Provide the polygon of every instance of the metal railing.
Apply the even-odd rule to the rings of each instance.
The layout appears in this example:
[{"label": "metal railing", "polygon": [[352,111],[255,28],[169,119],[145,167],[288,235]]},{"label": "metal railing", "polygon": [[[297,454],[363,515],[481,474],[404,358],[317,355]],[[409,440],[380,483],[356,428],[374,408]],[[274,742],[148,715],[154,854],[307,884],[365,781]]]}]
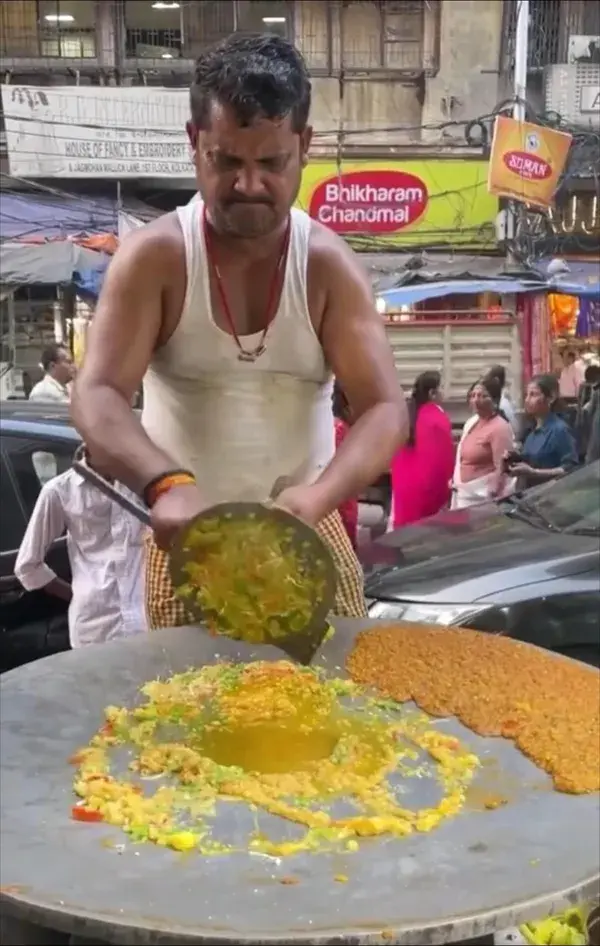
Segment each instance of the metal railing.
[{"label": "metal railing", "polygon": [[234,32],[274,31],[296,41],[312,71],[323,74],[384,72],[415,73],[435,68],[436,44],[428,42],[431,52],[424,52],[425,36],[433,34],[426,22],[432,23],[439,15],[440,0],[263,0],[143,0],[106,0],[102,3],[85,0],[12,0],[0,3],[0,53],[8,70],[20,59],[43,60],[59,68],[62,60],[89,62],[96,59],[100,65],[122,68],[127,62],[155,60],[194,59],[205,47]]},{"label": "metal railing", "polygon": [[69,4],[71,8],[80,6],[85,15],[76,19],[73,13],[66,12],[66,4],[56,0],[13,0],[0,3],[0,56],[4,59],[26,58],[87,59],[94,58],[97,53],[96,25],[93,14],[93,3],[88,3],[84,0],[79,4]]},{"label": "metal railing", "polygon": [[[530,13],[528,55],[528,69],[530,73],[540,73],[549,65],[568,62],[569,46],[569,37],[579,35],[596,36],[600,33],[600,4],[589,0],[530,0],[529,5]],[[517,13],[520,0],[505,0],[501,70],[506,74],[511,74],[514,62]]]}]

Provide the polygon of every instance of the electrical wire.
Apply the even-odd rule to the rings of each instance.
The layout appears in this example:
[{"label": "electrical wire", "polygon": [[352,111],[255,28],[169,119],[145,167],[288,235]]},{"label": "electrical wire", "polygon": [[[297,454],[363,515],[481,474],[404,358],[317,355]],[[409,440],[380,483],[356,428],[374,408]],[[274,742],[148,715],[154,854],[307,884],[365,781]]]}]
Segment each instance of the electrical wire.
[{"label": "electrical wire", "polygon": [[[143,131],[136,125],[54,120],[41,117],[26,117],[7,112],[4,119],[18,121],[20,125],[19,138],[30,137],[36,139],[37,147],[11,149],[14,156],[40,156],[40,139],[56,140],[53,130],[57,127],[79,128],[83,131],[134,134],[144,140],[153,135],[178,139],[186,149],[182,131],[169,127],[149,128],[144,122]],[[477,126],[487,131],[481,150],[484,156],[491,136],[493,122],[498,115],[511,113],[517,100],[513,97],[502,102],[491,112],[471,118],[425,123],[417,125],[403,124],[380,126],[343,127],[342,134],[344,143],[357,136],[368,137],[377,134],[401,134],[462,128],[468,144],[469,130]],[[403,245],[428,249],[462,245],[465,237],[477,232],[482,236],[481,228],[465,227],[465,222],[477,196],[477,189],[486,183],[482,181],[452,190],[439,188],[435,193],[429,193],[429,201],[440,200],[452,201],[471,191],[471,208],[455,205],[456,216],[454,229],[450,230],[442,228],[419,232],[419,239],[430,234],[432,242],[415,244],[413,234],[407,234],[405,241],[401,232],[394,235],[394,250]],[[570,155],[557,192],[558,198],[569,189],[584,149],[599,149],[600,134],[565,122],[559,114],[550,112],[540,113],[535,111],[530,103],[526,103],[526,120],[539,125],[571,133],[573,140]],[[25,186],[33,187],[62,200],[68,200],[89,210],[96,204],[97,212],[107,214],[106,198],[99,200],[57,187],[50,187],[27,178],[19,178],[2,174],[7,181],[2,192],[22,195],[22,191],[13,190],[10,186],[10,178]],[[529,259],[535,258],[539,246],[547,246],[548,239],[522,230],[515,240],[516,256]],[[369,236],[352,235],[348,238],[354,244],[391,248],[388,241]],[[314,138],[316,143],[335,137],[336,129],[316,131]],[[354,163],[338,148],[338,173],[343,174],[345,163]],[[80,99],[90,110],[90,98],[69,91],[69,99]],[[90,136],[81,135],[68,138],[74,142],[90,142]],[[433,179],[433,168],[427,167],[433,159],[420,158]],[[23,124],[36,124],[36,130],[22,129]],[[39,125],[48,127],[48,134],[39,134]],[[598,176],[592,160],[591,169],[598,185]]]}]

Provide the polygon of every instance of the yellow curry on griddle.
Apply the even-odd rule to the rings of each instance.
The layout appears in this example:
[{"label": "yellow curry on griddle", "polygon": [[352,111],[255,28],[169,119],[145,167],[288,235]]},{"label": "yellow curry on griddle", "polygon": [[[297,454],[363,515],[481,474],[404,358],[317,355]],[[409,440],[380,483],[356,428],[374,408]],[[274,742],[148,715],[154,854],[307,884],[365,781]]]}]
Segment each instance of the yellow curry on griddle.
[{"label": "yellow curry on griddle", "polygon": [[[143,686],[144,703],[132,709],[108,707],[104,726],[72,760],[77,767],[74,788],[81,801],[72,810],[77,821],[101,821],[122,828],[132,841],[148,841],[177,850],[216,854],[242,849],[278,856],[329,848],[358,849],[359,839],[386,835],[398,837],[429,830],[459,811],[479,760],[455,738],[433,730],[430,721],[420,713],[402,711],[400,705],[376,699],[367,691],[348,680],[326,678],[321,672],[284,661],[210,665]],[[439,802],[418,811],[402,806],[397,776],[421,775],[430,768],[439,784]],[[256,826],[234,844],[218,839],[213,831],[217,806],[242,803],[251,808]],[[298,830],[292,839],[279,840],[259,825],[265,814],[293,823]],[[125,753],[127,774],[114,760]],[[343,800],[345,811],[335,811]]]}]

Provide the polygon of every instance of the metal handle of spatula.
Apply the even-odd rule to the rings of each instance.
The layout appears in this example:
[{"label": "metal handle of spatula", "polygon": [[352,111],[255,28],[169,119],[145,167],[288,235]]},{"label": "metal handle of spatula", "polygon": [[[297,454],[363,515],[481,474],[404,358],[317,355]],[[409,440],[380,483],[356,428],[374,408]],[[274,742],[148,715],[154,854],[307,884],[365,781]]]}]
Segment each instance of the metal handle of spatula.
[{"label": "metal handle of spatula", "polygon": [[130,513],[143,524],[149,526],[151,522],[149,510],[140,503],[136,502],[118,490],[102,476],[92,469],[86,464],[75,458],[73,465],[73,469],[89,483],[97,488],[126,511]]},{"label": "metal handle of spatula", "polygon": [[[72,465],[74,470],[89,483],[94,486],[145,525],[150,525],[151,521],[149,511],[146,507],[130,498],[115,488],[113,484],[108,481],[101,475],[79,459],[80,451],[78,451]],[[295,485],[293,477],[281,476],[274,483],[267,501],[264,505],[272,505],[283,490]]]}]

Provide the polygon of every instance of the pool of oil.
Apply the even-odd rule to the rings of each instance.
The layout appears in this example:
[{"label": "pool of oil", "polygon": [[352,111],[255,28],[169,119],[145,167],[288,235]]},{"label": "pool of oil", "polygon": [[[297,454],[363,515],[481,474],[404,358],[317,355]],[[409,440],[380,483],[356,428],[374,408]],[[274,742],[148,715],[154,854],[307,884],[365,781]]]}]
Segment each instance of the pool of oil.
[{"label": "pool of oil", "polygon": [[205,728],[194,747],[203,755],[224,766],[235,766],[250,772],[264,774],[282,774],[306,770],[313,763],[331,757],[341,736],[335,726],[307,729],[290,723],[272,722],[221,724]]},{"label": "pool of oil", "polygon": [[551,790],[552,786],[546,777],[537,772],[532,779],[525,779],[513,772],[507,771],[502,767],[497,758],[488,756],[480,759],[480,766],[473,781],[465,790],[465,804],[468,809],[478,811],[493,810],[516,802],[526,793],[537,790],[544,791]]},{"label": "pool of oil", "polygon": [[304,715],[293,715],[286,718],[248,722],[240,719],[215,722],[204,727],[194,738],[194,749],[220,765],[238,767],[249,773],[264,774],[289,774],[314,768],[314,764],[330,758],[335,752],[342,737],[350,737],[360,749],[355,763],[358,774],[366,775],[376,771],[380,766],[393,738],[384,722],[380,719],[362,718],[352,713],[334,712],[326,717],[316,715],[309,719]]}]

